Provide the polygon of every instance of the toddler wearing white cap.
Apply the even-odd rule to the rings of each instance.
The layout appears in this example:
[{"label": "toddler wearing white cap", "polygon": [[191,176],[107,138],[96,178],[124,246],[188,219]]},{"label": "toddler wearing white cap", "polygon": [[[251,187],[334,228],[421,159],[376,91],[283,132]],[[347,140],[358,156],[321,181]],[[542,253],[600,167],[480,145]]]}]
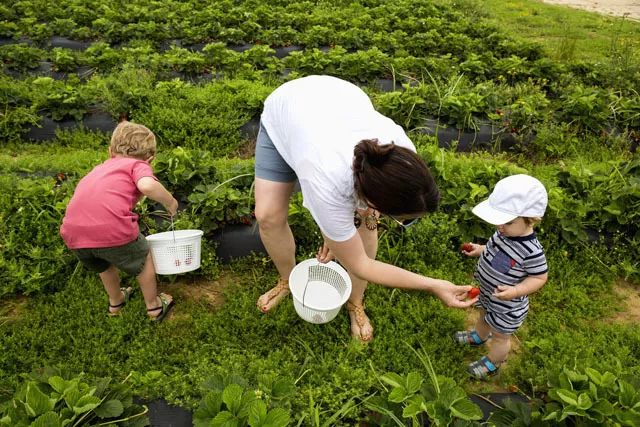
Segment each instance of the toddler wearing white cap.
[{"label": "toddler wearing white cap", "polygon": [[498,182],[488,199],[475,206],[471,212],[487,222],[496,226],[497,230],[485,245],[471,244],[471,250],[463,251],[464,255],[480,257],[473,277],[480,285],[479,299],[477,305],[483,310],[474,330],[454,332],[453,338],[456,342],[475,346],[484,344],[491,337],[492,343],[488,355],[468,365],[467,369],[472,376],[482,378],[496,373],[510,350],[510,337],[522,324],[528,313],[529,303],[528,295],[538,290],[546,283],[548,268],[543,248],[537,239],[533,229],[534,224],[540,221],[544,214],[548,201],[547,193],[542,183],[529,175],[521,174],[507,177]]}]

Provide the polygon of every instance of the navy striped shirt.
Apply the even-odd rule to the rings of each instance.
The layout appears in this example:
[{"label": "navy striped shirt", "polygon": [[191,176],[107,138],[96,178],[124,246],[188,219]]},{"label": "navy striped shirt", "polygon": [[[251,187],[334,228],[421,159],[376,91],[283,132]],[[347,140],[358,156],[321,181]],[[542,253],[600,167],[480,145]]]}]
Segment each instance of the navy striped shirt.
[{"label": "navy striped shirt", "polygon": [[480,284],[480,302],[485,309],[499,313],[507,313],[529,309],[529,300],[527,295],[506,301],[500,300],[492,295],[498,286],[515,286],[529,276],[546,274],[548,270],[546,259],[543,248],[533,233],[527,236],[517,237],[506,237],[496,231],[487,243],[479,259],[474,275],[475,280]]}]

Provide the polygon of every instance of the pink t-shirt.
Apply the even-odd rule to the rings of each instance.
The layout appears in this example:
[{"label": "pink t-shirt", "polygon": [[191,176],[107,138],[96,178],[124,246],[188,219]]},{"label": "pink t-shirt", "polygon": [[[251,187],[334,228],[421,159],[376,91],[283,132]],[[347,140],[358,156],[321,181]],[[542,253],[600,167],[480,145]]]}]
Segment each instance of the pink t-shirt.
[{"label": "pink t-shirt", "polygon": [[136,185],[139,179],[147,176],[157,180],[149,163],[134,158],[114,157],[97,166],[78,183],[76,190],[67,207],[60,231],[62,238],[70,249],[89,248],[100,248],[124,245],[135,240],[139,234],[138,217],[132,210],[142,196]]}]

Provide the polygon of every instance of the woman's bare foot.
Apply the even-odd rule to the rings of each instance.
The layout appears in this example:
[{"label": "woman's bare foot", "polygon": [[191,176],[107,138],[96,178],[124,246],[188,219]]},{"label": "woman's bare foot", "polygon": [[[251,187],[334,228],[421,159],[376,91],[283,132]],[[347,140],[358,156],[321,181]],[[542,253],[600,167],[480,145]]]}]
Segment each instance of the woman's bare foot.
[{"label": "woman's bare foot", "polygon": [[279,279],[276,286],[258,298],[257,304],[256,304],[259,310],[263,312],[268,312],[290,293],[289,287],[288,280]]},{"label": "woman's bare foot", "polygon": [[118,300],[113,300],[109,299],[109,309],[108,307],[109,314],[115,315],[119,314],[133,292],[132,286],[125,288],[121,288],[120,294]]},{"label": "woman's bare foot", "polygon": [[363,304],[355,304],[350,301],[347,301],[346,306],[350,319],[351,331],[352,336],[359,337],[363,343],[373,339],[373,328],[368,317],[364,311],[364,307]]}]

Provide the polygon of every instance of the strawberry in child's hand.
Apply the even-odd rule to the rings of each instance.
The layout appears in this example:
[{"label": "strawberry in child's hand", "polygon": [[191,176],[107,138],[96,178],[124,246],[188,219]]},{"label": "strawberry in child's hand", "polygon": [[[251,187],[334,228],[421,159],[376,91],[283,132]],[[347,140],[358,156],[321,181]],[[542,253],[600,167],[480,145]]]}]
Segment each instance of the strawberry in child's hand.
[{"label": "strawberry in child's hand", "polygon": [[480,292],[480,290],[478,287],[474,287],[469,291],[468,292],[468,297],[472,299],[478,296]]},{"label": "strawberry in child's hand", "polygon": [[461,246],[461,250],[465,252],[471,252],[473,249],[473,245],[470,243],[465,243]]}]

